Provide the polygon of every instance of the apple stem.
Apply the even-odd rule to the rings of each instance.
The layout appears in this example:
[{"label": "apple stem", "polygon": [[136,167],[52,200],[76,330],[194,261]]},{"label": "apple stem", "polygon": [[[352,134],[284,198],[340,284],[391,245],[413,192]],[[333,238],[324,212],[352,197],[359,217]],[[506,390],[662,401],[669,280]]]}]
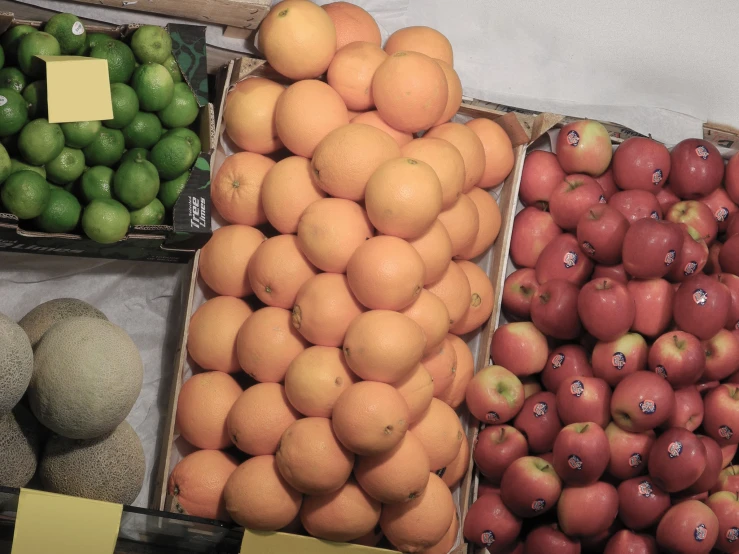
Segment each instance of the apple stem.
[{"label": "apple stem", "polygon": [[505,437],[505,427],[502,427],[500,430],[498,441],[499,443],[503,442],[503,441]]},{"label": "apple stem", "polygon": [[589,215],[590,213],[591,218],[595,219],[596,217],[596,215],[593,210],[589,210]]},{"label": "apple stem", "polygon": [[677,335],[673,335],[673,339],[674,343],[677,348],[682,349],[683,343],[682,345],[682,341],[680,341]]},{"label": "apple stem", "polygon": [[545,464],[541,469],[541,471],[545,471],[546,470],[550,467],[549,464]]}]

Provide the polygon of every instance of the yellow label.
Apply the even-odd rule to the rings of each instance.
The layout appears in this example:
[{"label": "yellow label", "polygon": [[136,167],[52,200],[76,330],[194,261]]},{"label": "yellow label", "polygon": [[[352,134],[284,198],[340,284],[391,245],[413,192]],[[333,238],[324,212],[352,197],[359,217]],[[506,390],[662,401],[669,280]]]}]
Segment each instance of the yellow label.
[{"label": "yellow label", "polygon": [[317,554],[392,554],[389,550],[346,543],[342,543],[320,540],[315,538],[285,533],[273,532],[265,532],[245,530],[241,548],[241,554],[284,554],[288,553]]},{"label": "yellow label", "polygon": [[113,119],[113,114],[107,60],[74,56],[38,56],[46,62],[48,108],[49,122],[56,123],[103,120]]},{"label": "yellow label", "polygon": [[106,554],[113,554],[117,540],[122,512],[122,505],[74,497],[27,489],[21,489],[11,554],[79,554],[83,553]]}]

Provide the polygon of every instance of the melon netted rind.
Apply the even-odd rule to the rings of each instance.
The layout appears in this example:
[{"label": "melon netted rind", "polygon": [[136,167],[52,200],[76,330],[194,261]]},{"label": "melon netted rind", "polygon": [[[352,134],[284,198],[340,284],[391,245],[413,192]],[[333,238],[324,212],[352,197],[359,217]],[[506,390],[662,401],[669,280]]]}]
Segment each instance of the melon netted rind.
[{"label": "melon netted rind", "polygon": [[34,364],[33,353],[30,342],[22,328],[12,320],[0,313],[0,414],[10,412],[18,403],[25,393],[31,379]]},{"label": "melon netted rind", "polygon": [[100,437],[114,430],[128,415],[140,393],[143,381],[143,363],[134,342],[123,329],[105,320],[83,317],[78,317],[59,322],[46,333],[36,348],[33,375],[28,389],[31,409],[40,422],[55,433],[72,439],[88,439]]},{"label": "melon netted rind", "polygon": [[0,416],[0,485],[8,487],[25,487],[35,474],[41,446],[43,430],[38,422],[24,405],[18,404],[13,410]]},{"label": "melon netted rind", "polygon": [[130,424],[124,422],[111,433],[100,438],[85,440],[76,440],[54,435],[48,440],[39,465],[39,472],[44,489],[55,493],[129,505],[136,499],[143,485],[146,467],[145,457],[140,439]]},{"label": "melon netted rind", "polygon": [[33,348],[35,348],[48,329],[58,322],[74,317],[89,317],[107,320],[106,316],[98,309],[84,301],[72,298],[60,298],[45,302],[35,307],[20,320],[19,324],[27,334]]}]

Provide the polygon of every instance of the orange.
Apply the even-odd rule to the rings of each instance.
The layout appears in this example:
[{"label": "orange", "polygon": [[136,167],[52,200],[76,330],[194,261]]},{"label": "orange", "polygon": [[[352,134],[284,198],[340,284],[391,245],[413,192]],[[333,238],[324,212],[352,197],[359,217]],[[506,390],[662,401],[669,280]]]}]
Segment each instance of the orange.
[{"label": "orange", "polygon": [[311,177],[310,160],[299,156],[290,156],[276,163],[265,176],[262,184],[261,199],[265,215],[270,224],[279,232],[285,234],[296,234],[300,217],[306,208],[318,200],[326,196],[324,192],[316,186]]},{"label": "orange", "polygon": [[332,20],[324,10],[315,4],[301,0],[284,0],[272,8],[259,26],[259,47],[272,67],[284,76],[294,80],[315,78],[324,73],[330,64],[336,49],[336,31]]},{"label": "orange", "polygon": [[486,153],[480,138],[470,127],[456,122],[449,122],[434,127],[424,136],[446,140],[454,145],[460,152],[464,160],[465,168],[465,181],[462,192],[467,192],[479,183],[485,171],[486,163]]},{"label": "orange", "polygon": [[442,277],[450,263],[452,255],[452,242],[448,233],[444,225],[438,219],[432,225],[429,230],[418,238],[410,241],[411,246],[415,249],[422,259],[425,269],[425,273],[424,286],[436,281]]},{"label": "orange", "polygon": [[412,371],[421,360],[425,346],[425,338],[422,328],[407,316],[388,310],[371,310],[358,315],[348,328],[343,346],[344,355],[349,366],[360,378],[387,383],[395,383],[402,379]]},{"label": "orange", "polygon": [[442,34],[436,30],[429,27],[421,26],[413,26],[400,29],[392,34],[387,40],[385,46],[385,50],[391,55],[399,51],[409,51],[420,52],[432,58],[442,60],[450,65],[453,65],[453,57],[452,46],[448,39]]},{"label": "orange", "polygon": [[242,451],[253,456],[271,454],[276,452],[281,437],[284,431],[301,416],[289,403],[283,386],[278,383],[259,383],[248,388],[241,394],[232,407],[228,415],[227,424],[229,434],[234,445]]},{"label": "orange", "polygon": [[253,293],[248,279],[247,270],[250,259],[257,247],[266,239],[260,231],[250,226],[244,225],[229,225],[215,230],[211,238],[201,250],[200,254],[198,271],[206,285],[217,294],[238,297],[244,297]]},{"label": "orange", "polygon": [[442,210],[442,189],[438,178],[431,166],[422,161],[404,157],[399,157],[385,162],[377,168],[368,181],[365,193],[365,205],[370,221],[381,233],[407,239],[417,238],[427,231]]},{"label": "orange", "polygon": [[[286,147],[294,154],[310,158],[319,142],[333,130],[349,122],[347,109],[339,94],[326,83],[316,80],[304,80],[290,85],[280,97],[276,106],[276,124],[278,135]],[[296,0],[302,3],[311,4],[302,0]]]},{"label": "orange", "polygon": [[464,161],[458,149],[450,143],[442,139],[423,137],[412,141],[405,145],[401,150],[402,155],[425,162],[435,171],[442,188],[442,208],[445,209],[454,204],[461,194],[465,179],[465,172]]},{"label": "orange", "polygon": [[401,51],[393,54],[377,68],[372,83],[372,93],[378,112],[387,123],[398,130],[413,133],[428,129],[437,122],[445,110],[448,98],[448,87],[443,69],[433,59],[421,53]]},{"label": "orange", "polygon": [[487,192],[479,188],[475,187],[466,194],[472,201],[477,209],[478,213],[479,227],[474,241],[466,248],[457,254],[457,258],[467,259],[471,259],[480,255],[487,251],[494,242],[499,234],[501,223],[501,213],[495,198]]},{"label": "orange", "polygon": [[275,120],[275,109],[277,101],[284,90],[284,86],[268,79],[257,77],[252,77],[239,82],[227,96],[223,117],[226,135],[241,149],[260,154],[270,154],[282,148],[282,143],[277,135]]},{"label": "orange", "polygon": [[370,125],[354,123],[339,128],[329,133],[317,146],[311,164],[314,180],[321,189],[332,196],[359,201],[364,198],[367,182],[378,167],[384,162],[400,156],[400,149],[390,135]]},{"label": "orange", "polygon": [[263,242],[254,253],[250,262],[248,272],[249,281],[256,296],[267,305],[289,309],[293,307],[299,289],[306,281],[318,273],[317,269],[308,261],[299,248],[296,235],[278,235]]},{"label": "orange", "polygon": [[[444,536],[439,543],[428,548],[420,551],[420,554],[447,554],[452,551],[452,550],[457,543],[460,526],[459,519],[455,509],[455,512],[452,523]],[[513,549],[511,553],[516,552]]]},{"label": "orange", "polygon": [[297,239],[299,248],[310,262],[321,270],[336,273],[344,273],[349,260],[357,248],[374,235],[374,230],[364,209],[355,202],[341,198],[323,198],[308,206],[301,216],[298,224]]},{"label": "orange", "polygon": [[295,357],[307,348],[307,343],[291,324],[291,311],[281,308],[268,306],[254,312],[242,325],[237,338],[237,353],[240,366],[251,378],[263,383],[278,383],[283,381],[288,367]]},{"label": "orange", "polygon": [[433,397],[433,379],[423,365],[420,362],[416,367],[402,379],[392,384],[400,393],[404,398],[409,408],[409,422],[412,424],[419,419],[428,408]]},{"label": "orange", "polygon": [[383,507],[383,511],[380,520],[380,525],[387,539],[401,552],[416,552],[434,545],[442,539],[452,523],[455,512],[454,502],[450,490],[439,477],[434,474],[430,474],[427,486],[423,493],[418,497],[405,503],[387,504]]},{"label": "orange", "polygon": [[226,485],[224,492],[226,507],[233,520],[240,525],[253,530],[276,531],[290,524],[298,515],[303,497],[299,492],[287,484],[278,471],[275,456],[265,455],[251,458],[243,463],[233,472]]},{"label": "orange", "polygon": [[336,401],[343,392],[358,380],[346,363],[342,350],[334,347],[312,346],[301,353],[292,361],[285,376],[285,388],[289,401],[293,407],[305,416],[322,417],[330,418]]},{"label": "orange", "polygon": [[336,437],[332,429],[331,420],[325,418],[307,417],[296,421],[284,432],[276,455],[277,465],[280,473],[289,484],[299,491],[311,495],[328,494],[341,488],[347,481],[352,471],[355,455],[343,447]]},{"label": "orange", "polygon": [[292,315],[292,324],[306,340],[313,344],[322,346],[337,347],[342,346],[347,329],[353,320],[364,311],[363,306],[359,303],[350,290],[346,276],[334,273],[322,273],[313,277],[305,283],[298,293]]},{"label": "orange", "polygon": [[458,453],[465,435],[456,412],[448,405],[435,397],[431,402],[429,408],[418,421],[410,427],[413,432],[423,445],[429,457],[431,470],[436,471],[445,467],[454,460]]},{"label": "orange", "polygon": [[470,456],[470,451],[469,442],[465,434],[463,438],[462,444],[458,453],[454,460],[444,468],[438,472],[446,485],[451,489],[459,483],[466,474],[469,466]]},{"label": "orange", "polygon": [[422,360],[424,366],[432,377],[434,384],[434,391],[433,395],[437,398],[450,388],[455,378],[457,359],[456,351],[449,340],[445,335],[443,342]]},{"label": "orange", "polygon": [[349,110],[358,111],[365,111],[374,107],[371,83],[376,70],[379,66],[388,56],[379,45],[368,42],[351,42],[337,51],[328,69],[327,76],[327,83],[338,92]]},{"label": "orange", "polygon": [[496,187],[504,181],[513,169],[514,161],[514,154],[511,140],[503,128],[493,121],[485,118],[478,118],[467,121],[466,126],[473,130],[483,144],[486,160],[484,172],[476,186],[486,189]]},{"label": "orange", "polygon": [[223,494],[224,488],[229,477],[238,466],[237,461],[231,456],[219,450],[199,450],[188,455],[178,462],[170,475],[168,482],[168,493],[174,498],[174,510],[180,513],[202,518],[229,521],[230,517],[226,509]]},{"label": "orange", "polygon": [[361,381],[352,385],[343,392],[334,405],[332,416],[332,424],[336,436],[345,447],[356,454],[367,456],[383,453],[390,450],[401,441],[409,426],[409,408],[402,395],[392,385],[370,381]]},{"label": "orange", "polygon": [[349,285],[356,298],[366,307],[372,309],[400,310],[411,304],[419,295],[425,279],[425,269],[422,259],[409,243],[402,239],[390,236],[377,236],[366,241],[356,249],[347,266],[347,276]]},{"label": "orange", "polygon": [[494,299],[494,292],[492,282],[485,272],[472,262],[466,261],[460,261],[456,263],[463,271],[466,275],[471,288],[471,293],[469,305],[465,313],[451,328],[451,332],[458,335],[462,335],[474,331],[486,323],[489,319],[493,309]]},{"label": "orange", "polygon": [[327,12],[335,25],[337,41],[336,46],[337,50],[354,41],[364,41],[372,43],[378,46],[381,46],[381,36],[379,27],[372,16],[366,11],[357,5],[341,1],[323,5],[323,9]]},{"label": "orange", "polygon": [[465,273],[456,262],[451,262],[444,274],[438,281],[427,286],[426,289],[441,299],[445,304],[449,313],[450,319],[450,325],[453,327],[455,323],[463,317],[467,310],[470,304],[471,294],[471,287]]},{"label": "orange", "polygon": [[244,301],[237,298],[225,296],[219,296],[208,300],[197,309],[190,319],[188,332],[187,349],[194,362],[203,369],[234,373],[240,370],[236,344],[239,331],[245,320],[252,314],[252,310]]},{"label": "orange", "polygon": [[455,335],[449,334],[448,339],[455,350],[457,362],[454,379],[450,387],[443,393],[438,398],[443,401],[455,409],[459,407],[465,399],[466,389],[474,374],[474,358],[470,349],[464,341]]},{"label": "orange", "polygon": [[227,157],[219,169],[211,185],[211,198],[214,206],[219,214],[230,223],[257,226],[267,221],[260,198],[263,180],[269,170],[275,165],[274,161],[262,155],[249,152],[240,152]]},{"label": "orange", "polygon": [[450,121],[455,114],[459,111],[462,101],[463,91],[461,81],[458,75],[451,65],[444,61],[437,59],[436,61],[440,66],[444,72],[448,87],[448,94],[447,103],[443,113],[434,125],[439,125]]},{"label": "orange", "polygon": [[474,202],[466,194],[462,194],[454,205],[440,213],[439,219],[447,231],[451,240],[452,246],[452,254],[456,256],[470,248],[474,245],[479,229],[480,221],[480,215]]},{"label": "orange", "polygon": [[445,304],[436,296],[424,289],[415,301],[400,312],[414,321],[422,328],[426,341],[426,347],[424,353],[429,353],[443,342],[449,330],[449,315]]},{"label": "orange", "polygon": [[372,497],[385,504],[403,503],[419,497],[423,492],[428,484],[430,473],[429,459],[421,442],[412,432],[408,432],[394,448],[384,453],[373,456],[358,458],[354,472],[355,477],[362,488]]},{"label": "orange", "polygon": [[384,121],[376,110],[365,112],[354,116],[351,120],[352,123],[358,123],[369,125],[379,129],[391,136],[400,148],[414,139],[412,133],[397,130],[393,128]]},{"label": "orange", "polygon": [[176,416],[176,425],[181,436],[188,442],[197,448],[218,450],[231,446],[231,441],[226,422],[230,411],[233,405],[242,393],[241,387],[231,376],[221,372],[214,371],[201,373],[194,375],[183,384],[179,394]]}]

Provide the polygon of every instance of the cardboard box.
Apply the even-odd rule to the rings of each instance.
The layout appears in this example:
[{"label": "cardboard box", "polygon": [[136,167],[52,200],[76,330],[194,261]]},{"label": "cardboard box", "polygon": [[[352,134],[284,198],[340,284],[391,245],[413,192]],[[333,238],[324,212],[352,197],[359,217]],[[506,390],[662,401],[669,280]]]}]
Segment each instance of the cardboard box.
[{"label": "cardboard box", "polygon": [[[126,237],[117,243],[106,245],[95,242],[83,235],[46,233],[35,230],[11,214],[0,211],[0,251],[15,251],[69,256],[183,263],[190,261],[197,250],[205,244],[211,235],[210,164],[215,134],[215,115],[212,104],[208,104],[208,82],[205,43],[205,27],[196,25],[169,24],[166,28],[173,40],[173,54],[179,63],[183,77],[195,94],[200,110],[198,121],[202,150],[192,170],[191,176],[173,209],[173,225],[132,227]],[[86,25],[87,32],[100,32],[119,38],[129,37],[140,25],[133,24],[111,28]],[[0,13],[0,33],[13,26],[23,24],[41,28],[44,22],[15,19],[12,13]]]}]

